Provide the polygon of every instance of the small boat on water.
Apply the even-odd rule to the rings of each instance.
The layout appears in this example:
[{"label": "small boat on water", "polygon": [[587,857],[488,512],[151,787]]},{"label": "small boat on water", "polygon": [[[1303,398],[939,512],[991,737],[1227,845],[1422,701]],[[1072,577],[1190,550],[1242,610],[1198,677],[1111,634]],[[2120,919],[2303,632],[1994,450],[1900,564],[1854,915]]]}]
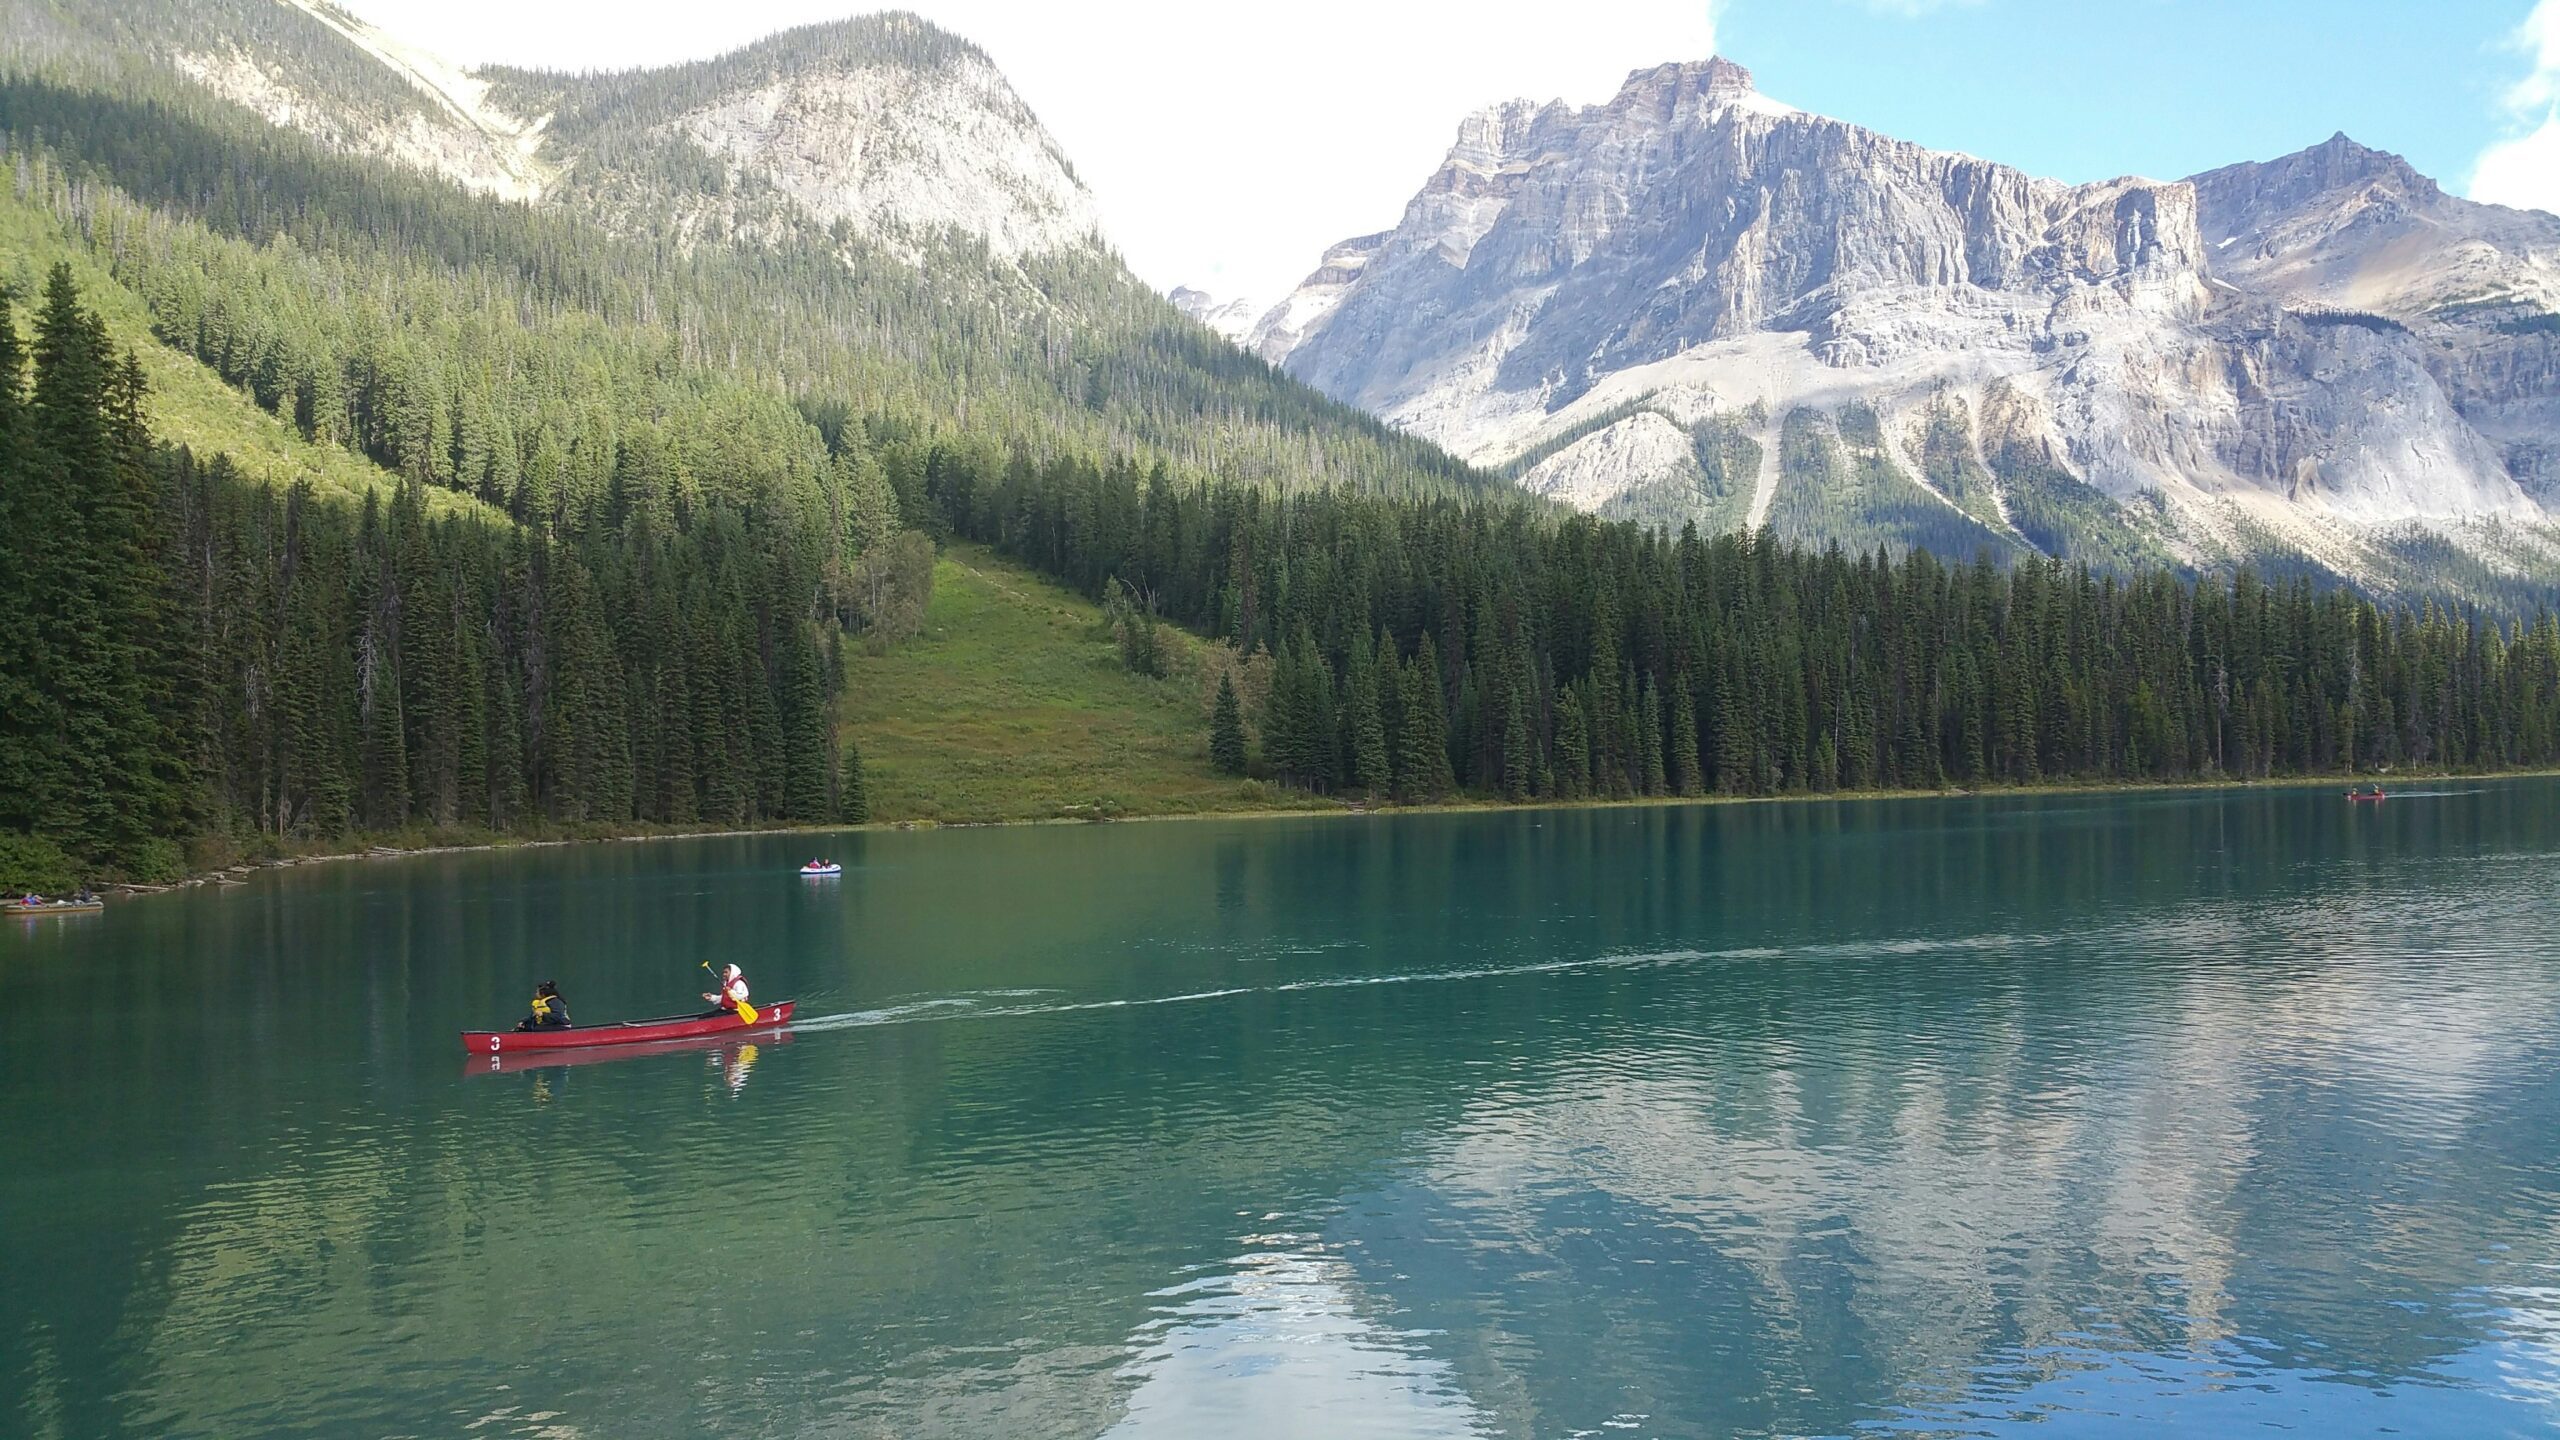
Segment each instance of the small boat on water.
[{"label": "small boat on water", "polygon": [[790,1031],[773,1032],[761,1022],[751,1030],[707,1037],[570,1049],[516,1051],[512,1048],[493,1053],[483,1050],[466,1059],[463,1075],[509,1074],[535,1070],[674,1055],[721,1055],[729,1045],[745,1048],[787,1045],[794,1039]]},{"label": "small boat on water", "polygon": [[0,901],[0,915],[22,916],[64,915],[102,912],[105,908],[104,902],[96,899],[34,900],[15,898]]},{"label": "small boat on water", "polygon": [[462,1032],[463,1049],[472,1054],[499,1054],[641,1044],[732,1035],[762,1035],[775,1032],[788,1023],[796,1007],[796,999],[757,1008],[757,1019],[751,1024],[730,1013],[680,1015],[602,1025],[526,1031]]},{"label": "small boat on water", "polygon": [[2366,791],[2361,792],[2350,789],[2345,797],[2352,802],[2382,802],[2389,796],[2377,785]]},{"label": "small boat on water", "polygon": [[820,877],[841,876],[843,868],[839,862],[814,860],[800,867],[799,873],[805,877]]}]

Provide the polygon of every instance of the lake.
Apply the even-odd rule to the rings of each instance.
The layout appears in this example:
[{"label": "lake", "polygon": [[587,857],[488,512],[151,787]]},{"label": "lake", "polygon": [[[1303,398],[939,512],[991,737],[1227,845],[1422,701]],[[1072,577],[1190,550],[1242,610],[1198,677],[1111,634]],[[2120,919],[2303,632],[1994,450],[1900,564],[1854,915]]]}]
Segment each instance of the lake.
[{"label": "lake", "polygon": [[[332,863],[0,929],[0,1432],[27,1435],[1645,1437],[2551,1434],[2560,1411],[2560,781],[2428,784],[2374,807],[2316,788],[1174,823],[614,844]],[[801,1000],[786,1040],[494,1072],[455,1032],[513,1023],[537,979],[557,978],[582,1022],[694,1009],[706,959],[740,961],[759,1000]],[[831,882],[792,873],[820,848],[846,863]]]}]

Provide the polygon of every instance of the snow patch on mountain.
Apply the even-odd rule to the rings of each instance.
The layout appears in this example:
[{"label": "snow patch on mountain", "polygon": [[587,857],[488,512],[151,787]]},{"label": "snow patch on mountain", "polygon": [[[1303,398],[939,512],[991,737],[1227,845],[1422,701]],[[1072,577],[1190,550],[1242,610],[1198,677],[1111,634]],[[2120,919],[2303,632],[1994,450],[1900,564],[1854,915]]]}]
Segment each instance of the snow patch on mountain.
[{"label": "snow patch on mountain", "polygon": [[973,55],[939,67],[875,64],[791,75],[689,112],[665,128],[780,190],[823,223],[841,220],[895,248],[954,231],[982,242],[997,256],[1012,259],[1096,242],[1101,231],[1096,207],[1064,156],[991,64]]}]

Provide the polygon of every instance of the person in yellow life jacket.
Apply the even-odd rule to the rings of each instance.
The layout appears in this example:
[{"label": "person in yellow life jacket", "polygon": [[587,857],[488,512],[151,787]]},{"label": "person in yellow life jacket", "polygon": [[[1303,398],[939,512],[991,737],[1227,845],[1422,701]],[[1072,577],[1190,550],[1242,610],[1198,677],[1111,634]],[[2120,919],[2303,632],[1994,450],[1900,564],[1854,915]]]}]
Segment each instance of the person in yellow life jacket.
[{"label": "person in yellow life jacket", "polygon": [[706,992],[702,998],[712,1007],[711,1014],[738,1013],[749,1001],[749,991],[742,970],[733,963],[720,969],[718,987],[715,992]]},{"label": "person in yellow life jacket", "polygon": [[530,1005],[530,1014],[515,1027],[518,1032],[570,1028],[572,1023],[564,998],[560,994],[555,982],[546,980],[539,984]]}]

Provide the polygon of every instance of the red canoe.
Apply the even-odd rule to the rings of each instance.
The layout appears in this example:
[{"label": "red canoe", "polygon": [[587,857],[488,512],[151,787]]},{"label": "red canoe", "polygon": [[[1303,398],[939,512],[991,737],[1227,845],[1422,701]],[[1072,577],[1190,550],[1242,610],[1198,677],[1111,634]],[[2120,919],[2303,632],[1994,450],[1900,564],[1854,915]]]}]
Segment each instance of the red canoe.
[{"label": "red canoe", "polygon": [[729,1047],[778,1047],[792,1043],[792,1032],[768,1030],[761,1021],[751,1030],[690,1039],[594,1047],[582,1050],[518,1050],[511,1046],[498,1054],[484,1051],[466,1058],[464,1075],[507,1074],[560,1067],[607,1063],[674,1055],[726,1056]]},{"label": "red canoe", "polygon": [[636,1044],[737,1034],[765,1034],[789,1022],[797,1000],[788,1000],[759,1008],[754,1025],[745,1024],[733,1014],[673,1016],[603,1025],[551,1030],[461,1033],[464,1050],[473,1054],[500,1054]]},{"label": "red canoe", "polygon": [[2363,793],[2349,792],[2347,798],[2354,802],[2379,802],[2388,799],[2387,793]]}]

